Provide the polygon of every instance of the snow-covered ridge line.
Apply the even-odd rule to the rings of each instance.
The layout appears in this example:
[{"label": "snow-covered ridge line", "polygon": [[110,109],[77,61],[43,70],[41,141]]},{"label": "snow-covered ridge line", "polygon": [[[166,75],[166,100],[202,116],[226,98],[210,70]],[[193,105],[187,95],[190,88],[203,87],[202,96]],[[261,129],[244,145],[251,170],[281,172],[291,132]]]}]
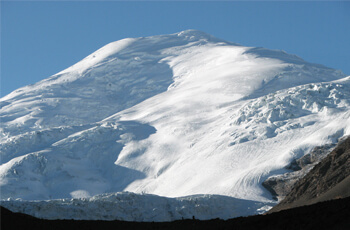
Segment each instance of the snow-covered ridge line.
[{"label": "snow-covered ridge line", "polygon": [[273,203],[265,203],[235,199],[236,198],[214,195],[194,195],[186,197],[170,198],[147,194],[138,194],[127,192],[122,193],[104,194],[88,198],[51,200],[43,201],[2,200],[1,205],[11,211],[25,213],[39,218],[50,219],[100,220],[117,220],[146,222],[155,221],[160,222],[194,218],[202,220],[217,218],[227,219],[242,216],[260,214],[269,209]]}]

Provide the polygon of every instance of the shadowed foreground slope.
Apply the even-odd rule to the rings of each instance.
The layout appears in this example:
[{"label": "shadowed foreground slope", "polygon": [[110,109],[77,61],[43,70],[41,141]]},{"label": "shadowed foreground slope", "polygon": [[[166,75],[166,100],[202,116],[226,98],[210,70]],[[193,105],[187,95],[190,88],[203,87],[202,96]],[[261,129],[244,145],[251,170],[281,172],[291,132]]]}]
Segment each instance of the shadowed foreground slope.
[{"label": "shadowed foreground slope", "polygon": [[218,219],[204,221],[194,220],[182,220],[171,222],[135,222],[113,221],[84,221],[62,220],[45,220],[39,219],[23,214],[13,213],[6,209],[1,207],[1,230],[20,229],[34,229],[38,230],[43,229],[182,229],[251,229],[317,229],[349,229],[350,225],[350,198],[349,198],[340,199],[318,203],[313,205],[300,207],[282,211],[266,215],[262,215],[247,217],[243,217],[232,219],[226,221]]}]

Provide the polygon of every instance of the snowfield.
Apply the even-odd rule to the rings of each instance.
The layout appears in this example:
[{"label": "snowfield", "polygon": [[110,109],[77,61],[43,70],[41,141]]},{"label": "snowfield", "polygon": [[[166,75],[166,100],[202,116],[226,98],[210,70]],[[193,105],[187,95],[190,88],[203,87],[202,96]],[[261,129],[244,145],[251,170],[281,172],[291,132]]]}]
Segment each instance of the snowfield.
[{"label": "snowfield", "polygon": [[[261,208],[274,202],[271,195],[261,184],[269,177],[288,172],[286,168],[292,161],[305,155],[315,147],[337,142],[339,138],[350,134],[350,79],[340,71],[307,62],[296,56],[284,52],[260,48],[246,47],[219,39],[199,31],[187,30],[176,34],[124,39],[107,45],[71,67],[38,83],[21,88],[0,99],[0,161],[0,184],[2,204],[12,210],[18,210],[46,218],[107,219],[119,218],[125,220],[150,221],[161,221],[197,217],[201,219],[224,218],[258,213]],[[194,197],[198,200],[200,207],[209,206],[198,211],[193,201]],[[48,209],[55,210],[60,216],[50,216]],[[108,202],[118,203],[114,212]],[[93,211],[97,207],[101,214]],[[195,194],[216,194],[195,196]],[[185,202],[183,211],[181,202]]]}]

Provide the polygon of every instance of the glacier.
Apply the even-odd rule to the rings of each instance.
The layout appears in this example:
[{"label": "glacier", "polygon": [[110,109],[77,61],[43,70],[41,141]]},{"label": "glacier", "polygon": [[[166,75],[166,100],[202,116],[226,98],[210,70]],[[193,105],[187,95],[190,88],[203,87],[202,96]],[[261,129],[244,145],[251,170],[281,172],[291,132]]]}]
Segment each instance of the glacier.
[{"label": "glacier", "polygon": [[216,218],[227,219],[243,215],[260,214],[270,208],[272,204],[238,199],[231,197],[215,195],[193,195],[184,197],[170,198],[147,194],[137,194],[129,192],[118,192],[98,195],[87,198],[78,198],[36,201],[14,200],[10,200],[2,201],[2,205],[9,209],[46,219],[64,219],[87,220],[116,220],[146,222],[153,221],[162,222],[183,219],[196,219],[203,220]]},{"label": "glacier", "polygon": [[[223,200],[231,204],[245,199],[245,205],[232,205],[232,212],[235,216],[256,214],[262,208],[275,202],[270,193],[261,185],[266,178],[291,171],[286,168],[292,161],[305,155],[315,147],[337,142],[341,138],[350,134],[350,77],[337,70],[307,62],[295,55],[290,55],[283,51],[244,46],[216,38],[198,30],[187,30],[175,34],[125,39],[108,44],[74,65],[38,83],[21,88],[0,99],[0,184],[2,204],[20,210],[20,206],[49,202],[51,207],[57,207],[69,199],[71,205],[78,200],[99,199],[104,202],[101,194],[117,194],[125,200],[129,195],[148,202],[150,196],[141,194],[154,194],[151,200],[156,203],[164,197],[175,207],[174,199],[208,194],[206,199]],[[143,216],[133,220],[156,221],[178,219],[181,215],[175,215],[171,218],[147,216],[145,208]],[[232,218],[227,214],[204,215],[203,218]],[[133,218],[120,215],[125,221]]]}]

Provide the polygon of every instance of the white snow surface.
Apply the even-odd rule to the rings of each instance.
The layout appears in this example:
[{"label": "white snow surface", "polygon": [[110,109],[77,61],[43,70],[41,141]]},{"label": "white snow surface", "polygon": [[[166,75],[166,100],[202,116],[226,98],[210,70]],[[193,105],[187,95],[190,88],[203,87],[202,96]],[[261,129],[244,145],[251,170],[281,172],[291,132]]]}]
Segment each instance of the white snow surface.
[{"label": "white snow surface", "polygon": [[[243,215],[254,214],[258,208],[254,202],[272,202],[272,197],[260,184],[270,176],[287,172],[286,166],[294,160],[308,153],[313,147],[337,142],[339,138],[350,134],[350,79],[340,71],[307,62],[296,56],[280,51],[248,47],[225,41],[196,30],[188,30],[176,34],[124,39],[107,45],[71,67],[38,83],[21,88],[0,99],[0,179],[1,199],[46,200],[75,198],[74,202],[87,202],[79,199],[103,199],[98,194],[123,192],[145,193],[168,197],[180,197],[198,194],[217,194],[216,200],[233,198],[246,200],[251,207],[248,214],[242,206],[232,206],[232,212],[239,212]],[[153,220],[145,208],[143,217],[138,216],[135,220]],[[164,199],[157,196],[149,196],[153,202]],[[167,198],[172,205],[179,200]],[[123,219],[132,220],[131,216],[122,216]],[[229,214],[223,214],[217,217],[227,218]],[[39,203],[47,205],[53,202],[46,201]],[[134,193],[123,193],[124,199],[129,195]]]}]

